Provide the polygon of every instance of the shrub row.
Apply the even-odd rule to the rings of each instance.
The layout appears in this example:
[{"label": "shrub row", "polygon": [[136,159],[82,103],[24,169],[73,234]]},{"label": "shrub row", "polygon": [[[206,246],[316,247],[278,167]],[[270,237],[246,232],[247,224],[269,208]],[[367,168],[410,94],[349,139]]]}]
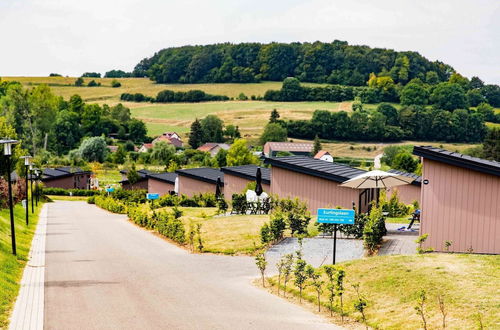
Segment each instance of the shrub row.
[{"label": "shrub row", "polygon": [[120,97],[121,101],[146,102],[169,103],[178,103],[183,102],[192,103],[212,101],[225,101],[229,100],[229,97],[222,95],[216,95],[208,94],[201,90],[190,90],[186,92],[178,91],[167,90],[163,90],[158,93],[156,97],[147,96],[141,93],[129,94],[131,93],[122,93]]},{"label": "shrub row", "polygon": [[196,207],[213,207],[217,206],[217,201],[214,193],[204,193],[195,195],[191,198],[185,195],[166,195],[160,198],[157,203],[158,207],[173,206]]},{"label": "shrub row", "polygon": [[111,197],[103,196],[94,196],[94,197],[90,202],[104,209],[114,213],[124,214],[127,213],[127,206],[123,203]]},{"label": "shrub row", "polygon": [[42,189],[42,194],[46,195],[67,196],[92,196],[100,194],[100,191],[95,190],[73,189],[54,188],[50,187],[46,187]]},{"label": "shrub row", "polygon": [[163,211],[159,212],[151,211],[147,209],[139,207],[129,208],[128,215],[133,222],[143,227],[151,229],[155,229],[162,235],[178,243],[183,244],[186,242],[184,225],[181,220],[174,215]]}]

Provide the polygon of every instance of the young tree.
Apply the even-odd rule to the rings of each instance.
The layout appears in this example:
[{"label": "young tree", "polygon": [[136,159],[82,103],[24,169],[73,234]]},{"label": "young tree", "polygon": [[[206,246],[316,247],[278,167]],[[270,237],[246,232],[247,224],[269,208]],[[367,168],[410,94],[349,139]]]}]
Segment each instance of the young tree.
[{"label": "young tree", "polygon": [[360,285],[359,283],[356,283],[352,285],[355,291],[357,296],[355,301],[354,302],[354,307],[356,311],[360,312],[363,322],[366,326],[366,330],[368,327],[366,324],[366,319],[365,310],[367,306],[367,302],[365,298],[361,295],[359,291]]},{"label": "young tree", "polygon": [[306,270],[306,274],[307,278],[311,281],[311,285],[314,289],[315,290],[317,295],[318,311],[319,313],[321,310],[321,302],[320,298],[323,291],[323,285],[324,281],[321,280],[321,272],[318,270],[314,269],[311,265],[307,265]]},{"label": "young tree", "polygon": [[286,141],[287,137],[287,129],[276,123],[270,123],[265,126],[264,131],[261,136],[260,138],[260,142],[263,146],[266,142],[281,142]]},{"label": "young tree", "polygon": [[328,292],[330,315],[333,316],[333,303],[336,295],[335,284],[335,274],[337,270],[336,270],[335,266],[331,265],[325,265],[324,268],[328,281],[327,288]]},{"label": "young tree", "polygon": [[292,269],[294,258],[293,254],[291,253],[290,253],[283,256],[284,262],[283,270],[284,288],[284,296],[286,296],[286,294],[287,284],[290,278],[291,272],[292,274]]},{"label": "young tree", "polygon": [[294,284],[296,285],[299,290],[299,301],[301,304],[302,298],[302,294],[303,290],[306,285],[307,276],[306,271],[307,262],[299,257],[296,261],[294,271],[294,278],[295,276]]},{"label": "young tree", "polygon": [[258,267],[261,274],[262,284],[264,288],[265,286],[265,272],[267,265],[267,263],[266,258],[264,253],[259,253],[255,258],[257,267]]},{"label": "young tree", "polygon": [[417,304],[415,307],[417,314],[421,317],[422,321],[423,329],[427,330],[427,322],[424,307],[425,309],[425,304],[427,299],[425,290],[421,290],[419,293]]},{"label": "young tree", "polygon": [[273,109],[270,116],[269,123],[278,123],[278,121],[280,117],[280,116],[279,112],[275,109]]},{"label": "young tree", "polygon": [[258,164],[258,160],[256,156],[252,154],[248,147],[245,139],[236,139],[228,151],[226,159],[227,161],[227,166],[234,166],[252,164]]},{"label": "young tree", "polygon": [[321,143],[319,139],[318,135],[316,135],[314,141],[313,149],[312,154],[313,156],[317,154],[322,148]]},{"label": "young tree", "polygon": [[131,185],[133,185],[139,181],[140,177],[137,171],[136,170],[135,164],[132,164],[131,168],[128,172],[127,175],[127,179]]},{"label": "young tree", "polygon": [[113,162],[117,164],[122,164],[125,162],[127,155],[127,153],[124,148],[123,145],[119,145],[116,151],[113,155]]},{"label": "young tree", "polygon": [[189,145],[194,149],[198,148],[202,143],[203,141],[203,136],[202,127],[200,122],[198,119],[194,119],[196,120],[191,124],[191,130],[189,136]]}]

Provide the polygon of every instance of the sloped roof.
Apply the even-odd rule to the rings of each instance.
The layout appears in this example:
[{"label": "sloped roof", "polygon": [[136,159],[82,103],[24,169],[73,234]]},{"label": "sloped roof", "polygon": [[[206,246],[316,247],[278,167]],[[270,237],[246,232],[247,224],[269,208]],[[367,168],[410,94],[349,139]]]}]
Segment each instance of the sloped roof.
[{"label": "sloped roof", "polygon": [[315,159],[319,159],[325,155],[330,155],[330,153],[328,151],[324,150],[320,150],[314,157]]},{"label": "sloped roof", "polygon": [[51,168],[47,168],[43,169],[42,176],[42,180],[49,180],[61,178],[74,175],[77,174],[89,174],[92,172],[82,170],[82,169],[78,167],[74,167],[66,166],[65,167]]},{"label": "sloped roof", "polygon": [[158,173],[150,174],[149,173],[148,178],[157,180],[173,184],[175,184],[175,181],[178,175],[176,174],[178,173],[169,172],[165,172],[163,173]]},{"label": "sloped roof", "polygon": [[411,184],[420,186],[422,181],[422,177],[416,174],[412,173],[410,173],[393,169],[391,169],[387,172],[396,174],[401,175],[408,177],[415,179],[414,180]]},{"label": "sloped roof", "polygon": [[451,165],[468,169],[480,172],[497,176],[500,176],[500,162],[493,161],[465,155],[456,152],[452,152],[447,150],[430,146],[415,146],[412,153],[421,157]]},{"label": "sloped roof", "polygon": [[[222,167],[221,170],[224,173],[244,178],[250,180],[255,180],[258,166],[254,165],[241,165],[243,166]],[[270,184],[271,180],[270,170],[269,168],[261,167],[262,182],[266,184]]]},{"label": "sloped roof", "polygon": [[304,156],[288,156],[286,157],[282,157],[266,158],[265,163],[281,168],[329,180],[341,183],[347,180],[355,177],[366,172],[366,171],[348,166],[348,165],[316,159]]},{"label": "sloped roof", "polygon": [[220,146],[222,149],[227,150],[231,147],[227,144],[223,143],[205,143],[205,144],[197,148],[197,150],[205,152],[208,152],[215,148],[215,147]]},{"label": "sloped roof", "polygon": [[223,183],[224,173],[218,169],[202,167],[203,168],[196,168],[177,170],[176,173],[180,176],[185,176],[193,179],[215,184],[219,177]]},{"label": "sloped roof", "polygon": [[313,150],[313,144],[309,143],[303,143],[281,142],[267,142],[266,144],[269,146],[270,150],[275,151],[301,152],[312,152]]}]

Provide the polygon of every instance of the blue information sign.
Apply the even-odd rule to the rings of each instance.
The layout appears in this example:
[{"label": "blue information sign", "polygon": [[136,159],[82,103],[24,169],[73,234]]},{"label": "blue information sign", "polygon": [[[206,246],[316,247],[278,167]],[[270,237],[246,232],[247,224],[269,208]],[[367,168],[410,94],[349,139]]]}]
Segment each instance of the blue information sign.
[{"label": "blue information sign", "polygon": [[154,200],[159,199],[159,194],[157,193],[148,193],[146,196],[148,200]]},{"label": "blue information sign", "polygon": [[106,188],[106,192],[110,193],[115,191],[115,188],[113,187],[109,187],[111,188]]},{"label": "blue information sign", "polygon": [[355,220],[355,214],[354,210],[350,209],[329,209],[319,208],[317,214],[317,219],[318,223],[341,224],[354,224]]}]

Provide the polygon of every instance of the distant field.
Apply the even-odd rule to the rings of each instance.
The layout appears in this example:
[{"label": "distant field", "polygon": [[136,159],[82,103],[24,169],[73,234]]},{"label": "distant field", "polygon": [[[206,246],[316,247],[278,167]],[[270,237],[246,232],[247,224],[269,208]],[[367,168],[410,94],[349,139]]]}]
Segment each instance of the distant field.
[{"label": "distant field", "polygon": [[[178,91],[185,91],[193,89],[200,89],[210,94],[223,95],[236,98],[241,92],[250,97],[252,95],[259,96],[263,96],[266,91],[270,89],[281,89],[282,82],[268,82],[241,84],[236,83],[218,84],[157,84],[147,78],[115,78],[123,85],[118,88],[112,88],[111,85],[112,78],[84,78],[85,83],[94,80],[101,83],[101,87],[77,87],[73,85],[77,77],[2,77],[2,80],[9,81],[18,81],[27,86],[35,86],[41,84],[46,84],[50,86],[56,94],[62,96],[66,99],[75,94],[79,94],[86,101],[94,101],[100,103],[114,104],[119,102],[119,98],[122,93],[142,93],[148,96],[155,96],[160,91],[167,89]],[[320,85],[304,83],[304,85]]]},{"label": "distant field", "polygon": [[254,101],[228,101],[226,102],[188,103],[166,104],[143,104],[132,109],[132,115],[146,122],[148,127],[148,131],[150,135],[154,136],[171,129],[178,131],[179,134],[183,133],[187,133],[192,122],[196,118],[202,118],[209,114],[215,114],[220,117],[224,121],[226,125],[231,124],[239,126],[242,135],[248,138],[256,138],[261,134],[263,129],[269,118],[272,109],[278,109],[282,119],[310,119],[314,110],[320,109],[334,111],[339,111],[341,110],[350,111],[351,107],[351,102],[344,102],[340,103],[330,102],[276,102]]}]

